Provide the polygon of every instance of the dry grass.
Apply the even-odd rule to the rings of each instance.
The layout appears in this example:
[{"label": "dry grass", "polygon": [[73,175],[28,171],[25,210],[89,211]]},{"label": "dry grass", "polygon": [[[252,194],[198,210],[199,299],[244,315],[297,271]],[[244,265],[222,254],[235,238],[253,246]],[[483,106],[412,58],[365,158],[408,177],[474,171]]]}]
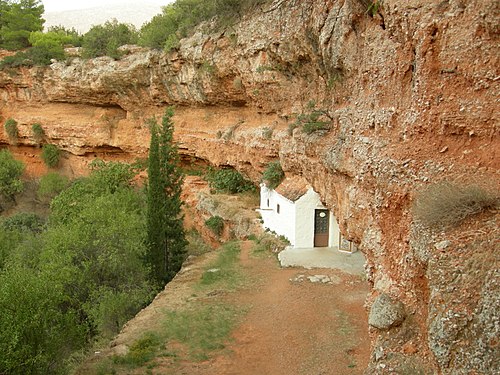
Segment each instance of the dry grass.
[{"label": "dry grass", "polygon": [[491,209],[497,209],[500,201],[500,195],[492,189],[476,184],[464,184],[452,182],[439,182],[431,185],[419,193],[413,207],[413,215],[415,219],[424,225],[431,228],[441,228],[457,224],[461,221],[470,216]]}]

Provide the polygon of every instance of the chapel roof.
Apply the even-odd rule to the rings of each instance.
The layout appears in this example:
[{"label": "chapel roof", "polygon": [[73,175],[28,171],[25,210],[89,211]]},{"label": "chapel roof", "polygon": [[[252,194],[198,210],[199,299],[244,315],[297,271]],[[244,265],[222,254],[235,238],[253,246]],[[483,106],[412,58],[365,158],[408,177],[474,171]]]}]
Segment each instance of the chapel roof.
[{"label": "chapel roof", "polygon": [[308,191],[309,185],[306,179],[300,176],[295,176],[293,177],[289,177],[285,178],[281,184],[275,189],[276,192],[288,199],[294,202],[300,198]]}]

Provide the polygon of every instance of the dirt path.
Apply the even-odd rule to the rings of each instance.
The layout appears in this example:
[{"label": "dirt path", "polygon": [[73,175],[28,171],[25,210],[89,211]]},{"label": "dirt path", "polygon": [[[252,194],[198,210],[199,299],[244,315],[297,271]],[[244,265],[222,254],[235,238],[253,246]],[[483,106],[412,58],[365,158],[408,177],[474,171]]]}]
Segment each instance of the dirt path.
[{"label": "dirt path", "polygon": [[[196,375],[326,375],[362,374],[368,362],[369,356],[369,344],[367,318],[363,305],[369,286],[358,277],[352,276],[333,270],[280,269],[274,258],[254,258],[249,256],[251,242],[244,242],[242,248],[241,263],[245,270],[259,281],[257,285],[248,290],[235,293],[227,297],[227,302],[239,306],[250,306],[250,310],[236,330],[232,333],[232,341],[225,352],[214,359],[194,366],[187,363],[177,370],[177,374]],[[332,281],[328,283],[312,283],[306,278],[311,275],[328,275]],[[301,281],[295,281],[301,275]]]},{"label": "dirt path", "polygon": [[[204,270],[217,257],[217,252],[211,252],[187,262],[182,270],[155,299],[152,303],[127,324],[107,349],[100,350],[84,364],[74,374],[83,375],[108,372],[94,372],[90,370],[96,363],[115,354],[125,353],[127,348],[147,331],[160,331],[166,309],[176,311],[195,301],[199,308],[206,304],[218,303],[224,305],[231,305],[247,312],[231,334],[231,338],[224,349],[207,361],[199,362],[180,358],[174,361],[164,357],[155,358],[156,365],[151,368],[119,369],[113,374],[138,374],[169,375],[352,375],[362,374],[367,365],[369,357],[369,343],[366,310],[362,307],[368,291],[368,285],[358,276],[354,276],[334,270],[316,269],[281,269],[274,255],[266,254],[256,257],[251,254],[253,242],[242,242],[240,263],[249,285],[234,292],[200,295],[194,297],[192,287],[199,281]],[[328,276],[328,282],[312,282],[306,277],[316,275]]]}]

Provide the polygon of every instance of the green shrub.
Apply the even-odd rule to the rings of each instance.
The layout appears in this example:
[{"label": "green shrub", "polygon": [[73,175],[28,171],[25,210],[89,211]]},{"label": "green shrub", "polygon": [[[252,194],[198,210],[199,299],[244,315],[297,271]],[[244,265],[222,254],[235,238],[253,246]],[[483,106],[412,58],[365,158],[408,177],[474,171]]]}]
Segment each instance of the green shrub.
[{"label": "green shrub", "polygon": [[65,58],[64,50],[61,48],[51,48],[47,46],[36,46],[23,51],[19,51],[14,55],[5,57],[0,63],[0,69],[9,68],[14,68],[22,66],[30,67],[35,66],[43,66],[50,65],[52,59],[61,60]]},{"label": "green shrub", "polygon": [[233,169],[218,169],[214,170],[212,169],[207,175],[207,179],[211,188],[220,193],[224,193],[233,194],[240,193],[246,191],[250,191],[255,189],[255,187],[250,181],[245,179],[239,172]]},{"label": "green shrub", "polygon": [[4,125],[5,131],[10,141],[14,143],[17,143],[18,133],[18,123],[14,119],[10,118],[8,119],[7,119]]},{"label": "green shrub", "polygon": [[23,189],[23,184],[20,178],[25,168],[24,164],[20,161],[14,159],[11,153],[7,150],[0,150],[0,195],[3,195],[4,197],[13,198],[15,194],[21,192]]},{"label": "green shrub", "polygon": [[430,228],[441,228],[452,225],[457,224],[467,217],[478,213],[488,209],[497,208],[500,201],[499,195],[482,186],[471,184],[467,185],[451,182],[439,182],[431,185],[419,193],[413,205],[413,213],[415,220]]},{"label": "green shrub", "polygon": [[111,338],[117,334],[125,323],[129,320],[144,306],[144,302],[149,300],[151,293],[146,283],[142,288],[138,287],[131,290],[120,291],[106,286],[101,287],[93,292],[89,301],[85,306],[85,310],[91,320],[102,338]]},{"label": "green shrub", "polygon": [[150,332],[146,332],[144,336],[135,342],[131,345],[128,353],[124,356],[117,356],[113,357],[114,363],[121,364],[125,364],[134,367],[138,367],[144,364],[154,358],[161,344],[160,337],[156,333]]},{"label": "green shrub", "polygon": [[62,39],[62,45],[65,46],[70,45],[76,47],[82,46],[83,35],[74,28],[68,28],[61,25],[56,26],[52,26],[48,28],[46,34],[53,33],[57,34],[59,39]]},{"label": "green shrub", "polygon": [[255,244],[252,250],[253,253],[257,255],[260,254],[272,252],[273,253],[278,253],[285,249],[290,243],[286,237],[282,236],[278,236],[274,234],[268,233],[266,232],[258,237],[254,238]]},{"label": "green shrub", "polygon": [[51,144],[45,144],[42,148],[42,155],[41,155],[44,162],[48,167],[53,168],[57,166],[59,162],[60,158],[60,152],[59,148],[55,145]]},{"label": "green shrub", "polygon": [[189,255],[193,255],[198,256],[211,251],[211,247],[204,241],[199,232],[194,229],[192,229],[187,232],[186,237],[188,244],[186,248]]},{"label": "green shrub", "polygon": [[40,217],[34,213],[30,213],[22,212],[9,217],[3,220],[1,224],[3,228],[7,230],[26,231],[38,233],[41,232],[45,224],[44,220]]},{"label": "green shrub", "polygon": [[121,56],[121,55],[117,48],[126,44],[133,44],[137,42],[137,32],[133,26],[128,24],[120,23],[116,20],[106,22],[105,24],[93,26],[83,37],[82,48],[83,46],[83,56],[87,58],[92,58],[102,56],[109,56],[116,59]]},{"label": "green shrub", "polygon": [[274,162],[270,162],[267,166],[263,173],[262,179],[266,184],[269,189],[275,189],[282,182],[285,177],[285,175],[282,169],[279,160]]},{"label": "green shrub", "polygon": [[73,30],[64,29],[66,28],[59,26],[61,27],[52,27],[49,31],[43,32],[39,31],[30,33],[29,40],[32,46],[45,47],[56,50],[62,52],[64,57],[64,46],[69,45],[75,46],[81,44],[81,37],[76,30],[72,29]]},{"label": "green shrub", "polygon": [[34,138],[35,142],[39,144],[43,139],[45,134],[41,124],[37,123],[34,123],[32,126],[33,140]]},{"label": "green shrub", "polygon": [[289,135],[292,135],[295,128],[300,127],[302,128],[302,132],[307,134],[311,134],[318,131],[325,131],[329,130],[331,125],[332,119],[326,110],[316,108],[316,103],[314,100],[310,100],[307,104],[307,112],[298,115],[295,122],[289,125],[288,132]]},{"label": "green shrub", "polygon": [[205,221],[205,225],[216,235],[220,237],[223,232],[224,226],[224,220],[219,216],[213,216],[211,217]]},{"label": "green shrub", "polygon": [[232,23],[236,21],[243,13],[251,8],[269,1],[267,0],[220,0],[216,1],[196,0],[178,0],[171,4],[165,6],[162,13],[156,16],[149,22],[143,25],[140,31],[139,43],[144,46],[159,49],[169,50],[178,47],[180,39],[189,36],[200,23],[211,20],[215,18],[215,25],[219,28]]},{"label": "green shrub", "polygon": [[263,138],[270,140],[272,137],[273,133],[273,129],[268,127],[264,127],[262,130],[262,134]]},{"label": "green shrub", "polygon": [[40,198],[52,198],[61,192],[68,186],[69,182],[68,178],[59,174],[55,172],[49,172],[40,179],[39,187],[37,193]]},{"label": "green shrub", "polygon": [[328,130],[330,129],[331,120],[327,118],[327,113],[323,110],[317,110],[315,109],[308,113],[300,114],[297,118],[295,125],[302,127],[302,131],[307,134],[311,134],[317,131]]},{"label": "green shrub", "polygon": [[91,171],[91,180],[96,187],[101,187],[113,193],[121,188],[130,186],[132,180],[139,168],[126,163],[109,161],[111,162],[106,162],[100,159],[94,159],[89,165]]}]

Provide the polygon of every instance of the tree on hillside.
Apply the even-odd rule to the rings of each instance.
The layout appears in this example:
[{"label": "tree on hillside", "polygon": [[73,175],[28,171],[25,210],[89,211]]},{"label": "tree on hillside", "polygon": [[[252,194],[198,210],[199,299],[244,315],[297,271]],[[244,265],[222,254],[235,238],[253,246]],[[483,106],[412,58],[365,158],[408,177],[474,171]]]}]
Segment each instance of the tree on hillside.
[{"label": "tree on hillside", "polygon": [[24,164],[20,161],[14,159],[11,153],[7,150],[0,150],[0,195],[6,198],[13,199],[15,195],[23,190],[23,184],[20,178],[25,168]]},{"label": "tree on hillside", "polygon": [[44,12],[44,7],[40,0],[19,0],[15,1],[1,1],[0,6],[0,47],[11,50],[21,49],[30,46],[29,37],[31,32],[36,31],[42,31],[44,22],[42,16]]},{"label": "tree on hillside", "polygon": [[161,286],[171,280],[180,269],[185,257],[185,247],[187,243],[183,226],[181,210],[182,202],[180,196],[184,177],[180,167],[180,162],[177,145],[173,141],[173,132],[174,128],[172,120],[173,108],[167,108],[160,126],[154,118],[150,120],[151,139],[148,163],[148,180],[147,202],[148,206],[147,215],[147,245],[148,249],[147,260],[150,265],[153,279]]},{"label": "tree on hillside", "polygon": [[120,54],[117,49],[121,46],[127,44],[134,44],[137,40],[137,30],[131,25],[120,23],[115,19],[104,23],[106,24],[93,26],[83,37],[82,48],[83,46],[83,57],[92,58],[102,56],[109,56],[115,58],[119,58]]}]

